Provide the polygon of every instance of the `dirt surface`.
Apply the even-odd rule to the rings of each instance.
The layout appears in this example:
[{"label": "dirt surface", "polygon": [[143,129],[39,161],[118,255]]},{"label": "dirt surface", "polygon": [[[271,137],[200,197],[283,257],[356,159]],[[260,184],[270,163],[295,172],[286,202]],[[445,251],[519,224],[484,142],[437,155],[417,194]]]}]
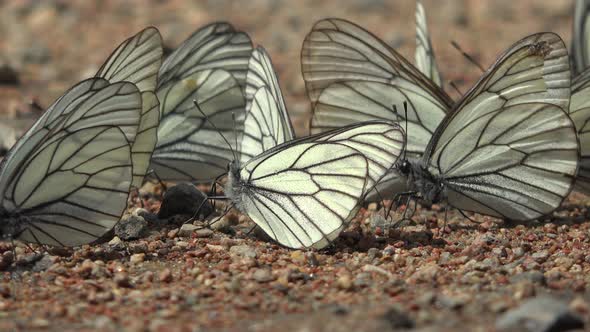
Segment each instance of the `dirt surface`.
[{"label": "dirt surface", "polygon": [[[0,330],[67,330],[234,331],[382,331],[413,328],[426,331],[492,330],[499,320],[526,301],[543,295],[580,318],[573,326],[590,328],[590,228],[587,196],[574,194],[551,219],[517,226],[477,216],[477,224],[452,211],[444,228],[445,213],[437,206],[418,208],[410,224],[386,234],[380,221],[381,208],[373,205],[362,210],[353,224],[330,249],[319,251],[292,251],[268,242],[256,232],[247,233],[253,224],[243,216],[229,215],[212,230],[178,228],[183,219],[161,221],[154,217],[160,205],[158,188],[145,186],[143,217],[150,225],[137,240],[108,239],[106,243],[67,250],[52,249],[37,255],[20,243],[16,248],[17,264],[4,269],[0,285]],[[45,107],[79,80],[91,76],[119,42],[150,24],[160,29],[167,47],[173,48],[197,28],[215,20],[227,20],[250,34],[255,43],[265,46],[273,59],[297,132],[304,135],[310,111],[300,73],[299,53],[302,41],[314,22],[323,17],[348,18],[383,38],[414,62],[414,1],[248,1],[119,1],[85,2],[21,0],[0,3],[0,124],[21,131],[39,115],[31,101]],[[434,46],[445,82],[452,81],[464,92],[478,79],[480,72],[449,45],[453,39],[482,64],[489,67],[498,54],[520,38],[537,31],[557,31],[569,44],[573,2],[569,1],[424,1]],[[0,243],[1,265],[9,263],[13,254],[10,243]],[[561,320],[554,332],[567,327]],[[459,93],[448,90],[455,99]]]}]

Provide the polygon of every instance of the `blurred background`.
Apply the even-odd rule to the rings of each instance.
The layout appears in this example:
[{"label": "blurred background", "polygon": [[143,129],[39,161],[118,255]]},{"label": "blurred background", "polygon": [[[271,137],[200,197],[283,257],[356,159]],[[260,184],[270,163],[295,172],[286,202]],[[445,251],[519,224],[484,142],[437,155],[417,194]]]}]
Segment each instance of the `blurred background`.
[{"label": "blurred background", "polygon": [[[173,49],[199,27],[213,21],[228,21],[250,35],[255,44],[263,45],[272,57],[298,135],[307,134],[307,122],[310,112],[300,68],[300,50],[303,39],[314,23],[321,18],[334,17],[346,18],[366,28],[394,47],[410,61],[414,63],[415,27],[415,2],[411,0],[323,0],[305,0],[299,1],[271,0],[234,1],[224,0],[172,1],[150,0],[120,1],[38,1],[30,0],[0,1],[0,135],[6,135],[13,128],[21,132],[40,114],[29,103],[34,102],[44,109],[72,85],[94,74],[102,63],[120,42],[148,25],[156,26],[162,32],[165,47]],[[455,98],[460,95],[446,84],[451,80],[465,93],[475,82],[482,73],[451,46],[450,41],[454,40],[486,68],[491,65],[497,55],[519,39],[529,34],[542,31],[552,31],[560,34],[569,46],[574,0],[545,1],[527,1],[425,0],[424,4],[432,40],[439,67],[444,77],[446,90]]]}]

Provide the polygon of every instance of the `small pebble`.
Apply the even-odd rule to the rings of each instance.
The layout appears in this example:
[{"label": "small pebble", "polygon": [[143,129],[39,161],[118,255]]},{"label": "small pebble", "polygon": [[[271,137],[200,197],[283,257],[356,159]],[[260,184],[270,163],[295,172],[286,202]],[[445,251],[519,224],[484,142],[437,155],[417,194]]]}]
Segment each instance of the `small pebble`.
[{"label": "small pebble", "polygon": [[131,263],[133,264],[137,264],[143,262],[144,262],[145,258],[145,253],[137,253],[139,254],[135,254],[131,255],[130,260]]},{"label": "small pebble", "polygon": [[172,273],[170,269],[165,269],[159,273],[158,280],[161,282],[169,283],[169,282],[173,281],[173,277]]}]

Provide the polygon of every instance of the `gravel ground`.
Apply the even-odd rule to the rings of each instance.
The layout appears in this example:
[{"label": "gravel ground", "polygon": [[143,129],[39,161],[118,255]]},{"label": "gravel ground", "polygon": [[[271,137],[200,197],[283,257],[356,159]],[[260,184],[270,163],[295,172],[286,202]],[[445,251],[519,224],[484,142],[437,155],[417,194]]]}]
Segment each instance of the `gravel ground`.
[{"label": "gravel ground", "polygon": [[[292,251],[267,241],[246,217],[231,213],[208,230],[202,221],[180,227],[186,216],[158,219],[161,187],[147,185],[142,189],[144,209],[133,209],[123,225],[103,243],[71,249],[37,249],[38,255],[22,244],[17,244],[15,265],[11,243],[0,243],[0,330],[42,330],[257,331],[378,331],[413,329],[428,331],[507,330],[563,331],[567,328],[590,329],[590,231],[588,197],[574,193],[549,220],[514,225],[478,216],[476,224],[451,211],[445,226],[443,206],[418,206],[410,223],[386,232],[382,206],[370,205],[361,211],[349,229],[326,251]],[[229,20],[267,48],[274,60],[298,134],[305,134],[309,108],[300,74],[299,52],[302,40],[314,21],[329,16],[348,18],[371,30],[412,59],[414,40],[414,1],[283,1],[257,0],[246,3],[227,1],[129,1],[82,2],[22,1],[0,2],[0,124],[19,131],[39,115],[30,101],[46,107],[69,86],[94,73],[118,42],[149,24],[159,27],[168,47],[174,47],[199,26],[215,20]],[[498,1],[425,1],[434,46],[444,79],[454,81],[463,92],[479,77],[479,70],[460,56],[448,43],[453,39],[485,66],[492,62],[497,54],[521,37],[537,31],[555,31],[570,40],[572,2]]]}]

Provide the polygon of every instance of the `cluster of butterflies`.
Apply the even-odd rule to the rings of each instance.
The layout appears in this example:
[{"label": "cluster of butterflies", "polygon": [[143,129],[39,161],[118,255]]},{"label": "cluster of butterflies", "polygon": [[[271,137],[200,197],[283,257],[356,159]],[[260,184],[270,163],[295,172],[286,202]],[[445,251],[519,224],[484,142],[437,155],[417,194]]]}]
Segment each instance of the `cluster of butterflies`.
[{"label": "cluster of butterflies", "polygon": [[[373,34],[344,19],[325,19],[316,23],[303,42],[301,66],[312,108],[311,136],[296,138],[270,57],[262,47],[254,48],[248,35],[225,23],[212,23],[195,32],[163,61],[162,40],[156,28],[147,28],[119,45],[94,77],[78,83],[54,102],[3,159],[0,171],[0,231],[4,237],[42,244],[72,246],[90,243],[108,232],[122,217],[131,188],[139,188],[150,169],[163,181],[209,181],[227,173],[224,192],[234,206],[246,214],[275,241],[290,248],[325,247],[346,227],[364,201],[374,201],[388,195],[414,195],[428,201],[445,203],[458,209],[513,220],[531,220],[554,212],[573,188],[590,194],[590,130],[586,129],[590,113],[590,47],[586,24],[589,10],[588,1],[577,2],[571,65],[565,43],[555,33],[538,33],[520,40],[506,50],[461,99],[454,102],[444,90],[429,37],[423,5],[416,4],[417,42],[415,66]],[[397,110],[401,104],[407,105],[404,113]]]}]

